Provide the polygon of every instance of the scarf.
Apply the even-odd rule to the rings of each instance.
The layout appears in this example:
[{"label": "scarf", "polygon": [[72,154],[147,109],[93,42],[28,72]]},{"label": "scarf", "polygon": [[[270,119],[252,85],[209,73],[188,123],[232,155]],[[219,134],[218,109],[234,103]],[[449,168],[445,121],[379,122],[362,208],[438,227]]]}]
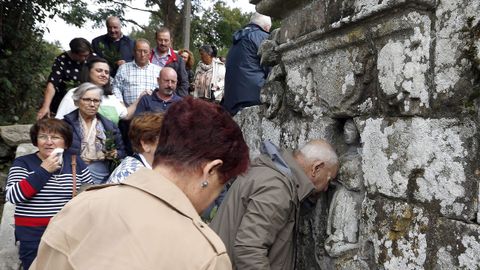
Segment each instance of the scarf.
[{"label": "scarf", "polygon": [[93,161],[101,160],[105,160],[105,143],[106,139],[105,130],[103,124],[95,118],[92,121],[90,128],[88,128],[85,120],[79,115],[82,136],[81,147],[81,157],[85,162],[89,163]]}]

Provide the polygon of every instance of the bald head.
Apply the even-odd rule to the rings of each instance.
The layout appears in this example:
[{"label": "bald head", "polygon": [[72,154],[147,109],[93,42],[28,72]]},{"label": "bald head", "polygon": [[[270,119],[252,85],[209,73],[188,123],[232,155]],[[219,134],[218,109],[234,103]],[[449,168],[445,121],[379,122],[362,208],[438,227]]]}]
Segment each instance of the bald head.
[{"label": "bald head", "polygon": [[332,146],[327,142],[323,140],[312,140],[298,150],[303,154],[306,159],[313,160],[322,160],[330,165],[337,166],[338,164],[338,158],[336,153]]},{"label": "bald head", "polygon": [[295,156],[296,159],[304,170],[306,174],[312,182],[318,192],[327,190],[329,181],[336,177],[338,170],[338,157],[332,146],[324,140],[312,140],[296,151]]},{"label": "bald head", "polygon": [[159,78],[158,79],[159,89],[158,94],[160,98],[164,100],[169,98],[172,96],[176,89],[177,81],[177,74],[176,72],[173,68],[169,67],[164,67],[160,72]]}]

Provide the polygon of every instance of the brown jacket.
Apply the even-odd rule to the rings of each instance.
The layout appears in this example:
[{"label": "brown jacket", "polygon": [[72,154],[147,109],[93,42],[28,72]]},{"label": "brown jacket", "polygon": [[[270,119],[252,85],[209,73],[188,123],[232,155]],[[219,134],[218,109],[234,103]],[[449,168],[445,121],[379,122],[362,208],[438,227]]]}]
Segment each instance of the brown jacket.
[{"label": "brown jacket", "polygon": [[274,157],[267,155],[262,155],[254,161],[247,174],[239,178],[234,182],[210,225],[214,231],[218,233],[224,242],[235,269],[243,270],[254,269],[294,269],[295,239],[297,221],[301,202],[313,191],[314,186],[289,152],[276,152],[283,160],[283,164],[291,170],[279,169]]},{"label": "brown jacket", "polygon": [[127,178],[124,183],[103,188],[95,188],[82,193],[66,205],[52,220],[42,238],[37,257],[30,269],[90,269],[140,270],[157,269],[231,269],[231,264],[223,244],[215,233],[203,223],[185,194],[171,182],[155,171],[142,169]]}]

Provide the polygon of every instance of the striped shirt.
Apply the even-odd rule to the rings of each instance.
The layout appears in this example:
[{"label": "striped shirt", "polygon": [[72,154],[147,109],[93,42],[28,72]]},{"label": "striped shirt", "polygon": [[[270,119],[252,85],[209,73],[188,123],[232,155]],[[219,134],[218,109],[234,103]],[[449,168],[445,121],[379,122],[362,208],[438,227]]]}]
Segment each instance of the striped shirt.
[{"label": "striped shirt", "polygon": [[161,67],[150,63],[143,67],[138,66],[134,61],[123,64],[120,66],[113,82],[113,91],[116,97],[123,102],[128,107],[138,98],[143,91],[148,90],[153,90],[158,87],[157,79],[160,73]]},{"label": "striped shirt", "polygon": [[[21,240],[32,241],[32,233],[24,233],[28,235],[22,235],[26,230],[20,227],[39,227],[38,235],[43,233],[44,227],[48,225],[50,218],[60,211],[67,202],[72,199],[72,180],[71,155],[66,152],[63,156],[63,165],[60,170],[52,174],[40,166],[42,161],[36,154],[32,154],[20,157],[16,159],[9,171],[6,188],[6,199],[11,203],[16,204],[15,211],[15,218],[16,234],[17,240]],[[85,163],[77,155],[77,188],[86,183],[93,184],[92,179]]]}]

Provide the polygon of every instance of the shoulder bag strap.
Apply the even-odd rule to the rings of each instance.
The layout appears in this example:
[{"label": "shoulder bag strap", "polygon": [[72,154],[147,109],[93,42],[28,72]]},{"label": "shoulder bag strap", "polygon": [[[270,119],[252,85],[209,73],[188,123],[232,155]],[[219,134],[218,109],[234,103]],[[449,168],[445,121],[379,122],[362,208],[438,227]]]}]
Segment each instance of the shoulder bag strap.
[{"label": "shoulder bag strap", "polygon": [[72,198],[76,196],[77,195],[76,180],[76,156],[74,153],[72,156],[71,154],[72,163],[71,161],[72,175],[73,180],[72,185]]}]

